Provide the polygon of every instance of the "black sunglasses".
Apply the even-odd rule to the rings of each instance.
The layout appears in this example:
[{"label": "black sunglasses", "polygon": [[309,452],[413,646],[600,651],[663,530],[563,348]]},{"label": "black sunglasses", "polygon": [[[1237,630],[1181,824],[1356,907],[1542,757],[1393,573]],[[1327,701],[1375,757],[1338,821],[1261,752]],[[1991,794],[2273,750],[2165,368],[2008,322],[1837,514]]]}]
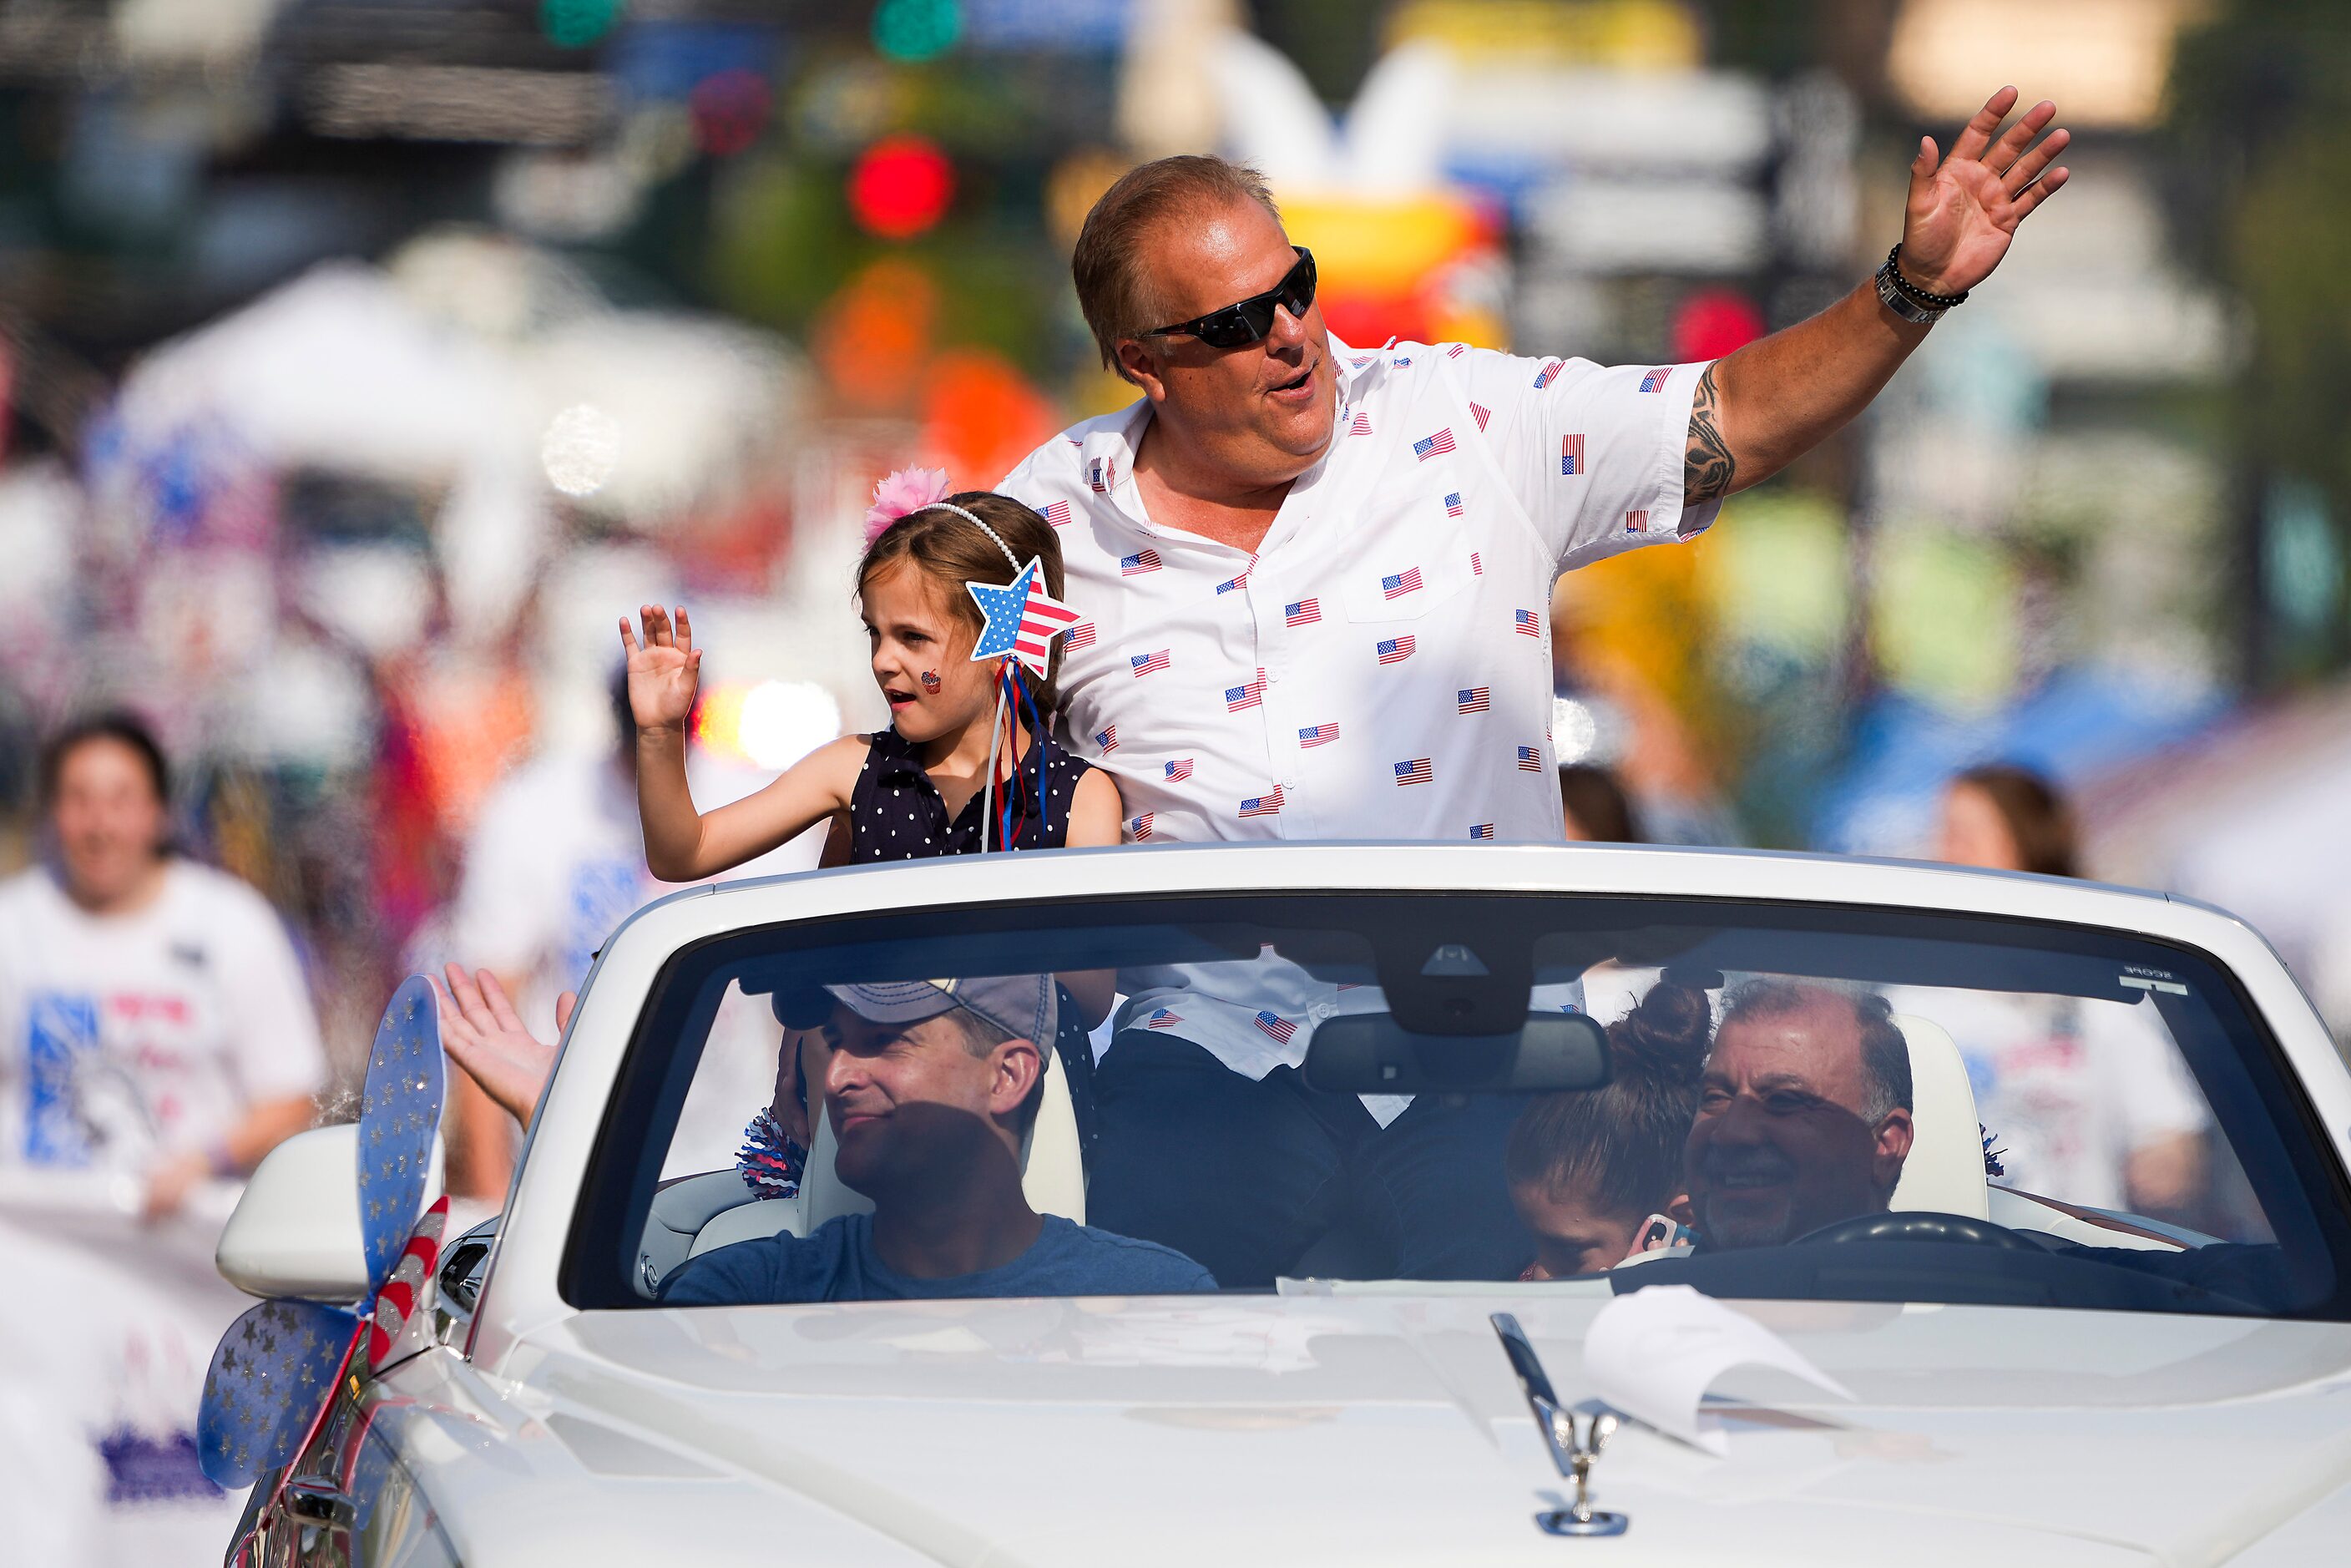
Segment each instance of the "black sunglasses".
[{"label": "black sunglasses", "polygon": [[1215,349],[1234,349],[1253,345],[1264,340],[1273,329],[1277,307],[1288,310],[1293,318],[1301,318],[1313,303],[1316,288],[1316,267],[1311,253],[1306,247],[1292,245],[1299,260],[1274,288],[1187,321],[1145,330],[1140,337],[1188,335]]}]

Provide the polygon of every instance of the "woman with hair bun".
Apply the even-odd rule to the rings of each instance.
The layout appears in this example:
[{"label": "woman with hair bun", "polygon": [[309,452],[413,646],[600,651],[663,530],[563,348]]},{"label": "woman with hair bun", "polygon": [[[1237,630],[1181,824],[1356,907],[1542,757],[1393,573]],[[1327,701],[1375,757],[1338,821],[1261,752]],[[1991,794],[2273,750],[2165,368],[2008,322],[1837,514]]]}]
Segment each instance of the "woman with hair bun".
[{"label": "woman with hair bun", "polygon": [[1627,1016],[1608,1027],[1613,1080],[1599,1090],[1552,1094],[1535,1101],[1514,1124],[1505,1148],[1505,1175],[1520,1218],[1536,1239],[1536,1254],[1522,1279],[1557,1279],[1603,1270],[1676,1233],[1674,1215],[1686,1201],[1682,1153],[1697,1108],[1713,1019],[1707,990],[1695,980],[1667,972]]}]

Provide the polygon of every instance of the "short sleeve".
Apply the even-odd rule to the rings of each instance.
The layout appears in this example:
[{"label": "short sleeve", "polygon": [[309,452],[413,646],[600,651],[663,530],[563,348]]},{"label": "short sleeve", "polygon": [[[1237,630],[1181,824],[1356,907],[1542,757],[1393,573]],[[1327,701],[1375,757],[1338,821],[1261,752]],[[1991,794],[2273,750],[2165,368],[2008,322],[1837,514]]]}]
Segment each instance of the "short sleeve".
[{"label": "short sleeve", "polygon": [[2082,1023],[2087,1044],[2102,1057],[2102,1092],[2112,1092],[2125,1154],[2163,1136],[2205,1131],[2210,1119],[2199,1092],[2149,1001],[2130,1005],[2110,1002],[2085,1002]]},{"label": "short sleeve", "polygon": [[294,947],[277,912],[256,892],[222,873],[219,894],[225,906],[218,926],[225,937],[218,948],[227,1035],[241,1086],[250,1102],[318,1093],[327,1080],[327,1066],[316,1013]]},{"label": "short sleeve", "polygon": [[1583,360],[1535,359],[1478,350],[1460,361],[1468,402],[1509,489],[1519,501],[1554,559],[1566,570],[1638,546],[1694,537],[1711,524],[1720,502],[1685,508],[1683,483],[1688,425],[1696,391],[1708,362],[1606,368]]},{"label": "short sleeve", "polygon": [[509,977],[533,972],[560,939],[549,924],[555,901],[545,894],[552,857],[548,823],[534,821],[528,792],[507,786],[486,800],[468,841],[450,939],[454,959],[470,970],[482,967]]}]

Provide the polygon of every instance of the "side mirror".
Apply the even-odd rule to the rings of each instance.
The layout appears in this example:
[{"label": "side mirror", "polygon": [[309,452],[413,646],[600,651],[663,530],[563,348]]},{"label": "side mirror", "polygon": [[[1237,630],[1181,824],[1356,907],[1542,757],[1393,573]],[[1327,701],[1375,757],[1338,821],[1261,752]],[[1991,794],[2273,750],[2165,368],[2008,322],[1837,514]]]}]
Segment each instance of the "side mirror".
[{"label": "side mirror", "polygon": [[[309,1130],[288,1138],[271,1151],[256,1169],[223,1232],[215,1254],[216,1269],[227,1281],[247,1293],[263,1298],[296,1298],[343,1305],[367,1295],[371,1285],[364,1252],[357,1172],[358,1124],[345,1124]],[[428,1205],[441,1195],[443,1147],[436,1134],[423,1201]]]},{"label": "side mirror", "polygon": [[1494,1035],[1437,1035],[1409,1031],[1391,1014],[1373,1013],[1333,1017],[1316,1028],[1301,1067],[1311,1088],[1353,1094],[1528,1093],[1597,1089],[1611,1082],[1611,1059],[1605,1030],[1585,1014],[1529,1013],[1517,1031]]}]

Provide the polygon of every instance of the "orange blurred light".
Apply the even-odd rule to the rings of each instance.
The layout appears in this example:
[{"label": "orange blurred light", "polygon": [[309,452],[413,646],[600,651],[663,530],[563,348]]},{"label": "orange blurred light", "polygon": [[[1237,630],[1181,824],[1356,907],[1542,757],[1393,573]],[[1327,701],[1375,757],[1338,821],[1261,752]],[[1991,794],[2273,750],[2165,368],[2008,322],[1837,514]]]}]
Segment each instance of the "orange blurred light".
[{"label": "orange blurred light", "polygon": [[823,309],[812,338],[816,359],[831,386],[858,413],[894,413],[910,403],[931,348],[940,295],[936,284],[925,270],[894,256],[876,261],[858,273]]},{"label": "orange blurred light", "polygon": [[852,217],[866,231],[885,239],[904,240],[927,231],[944,216],[955,194],[955,172],[950,162],[935,144],[919,135],[901,134],[884,137],[868,147],[851,170],[847,193]]},{"label": "orange blurred light", "polygon": [[935,461],[944,462],[956,487],[989,487],[1060,428],[1058,412],[1050,401],[1003,356],[984,349],[958,349],[940,354],[925,376],[923,446]]}]

